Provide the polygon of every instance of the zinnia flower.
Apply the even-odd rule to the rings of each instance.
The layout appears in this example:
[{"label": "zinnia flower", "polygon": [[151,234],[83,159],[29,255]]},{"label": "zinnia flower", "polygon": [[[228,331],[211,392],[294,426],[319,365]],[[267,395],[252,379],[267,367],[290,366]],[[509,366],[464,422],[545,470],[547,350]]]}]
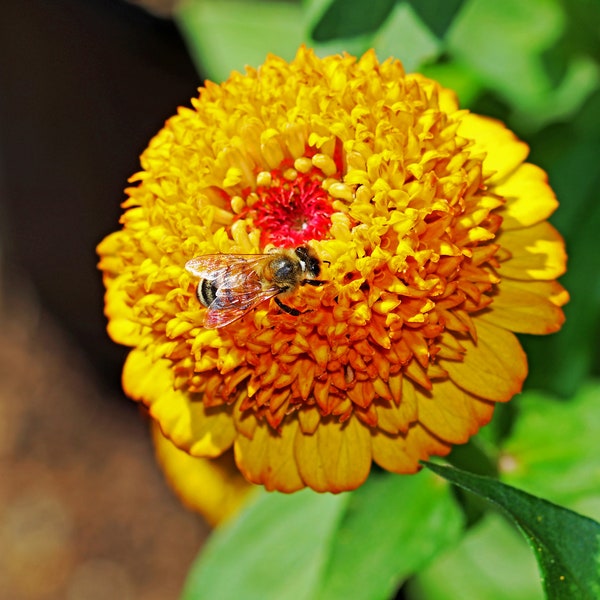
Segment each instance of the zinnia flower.
[{"label": "zinnia flower", "polygon": [[187,507],[201,514],[209,524],[216,526],[233,516],[245,503],[255,487],[250,485],[235,468],[232,453],[228,452],[217,458],[213,459],[194,457],[173,445],[161,432],[158,424],[154,422],[152,428],[153,439],[156,451],[156,458],[173,489]]},{"label": "zinnia flower", "polygon": [[[448,453],[452,445],[463,443],[492,417],[494,406],[519,392],[527,372],[526,358],[514,333],[547,334],[560,328],[567,292],[554,280],[564,272],[565,255],[562,237],[545,221],[558,205],[542,170],[524,161],[529,149],[499,122],[459,110],[454,94],[426,77],[405,74],[398,60],[379,63],[372,51],[359,59],[346,55],[320,59],[303,47],[291,63],[271,55],[259,69],[234,74],[222,86],[208,82],[190,108],[181,108],[152,141],[141,157],[142,171],[132,177],[120,229],[98,245],[105,285],[108,330],[114,341],[132,347],[122,373],[125,392],[145,405],[165,436],[193,457],[216,457],[233,447],[237,466],[249,481],[287,493],[308,486],[315,490],[336,492],[357,488],[366,478],[373,462],[395,473],[415,473],[421,459]],[[282,310],[273,297],[260,303],[231,324],[216,328],[203,327],[207,310],[195,295],[199,281],[184,269],[189,259],[208,254],[263,254],[271,248],[294,248],[307,245],[321,261],[321,287],[303,286],[280,298],[295,314]]]}]

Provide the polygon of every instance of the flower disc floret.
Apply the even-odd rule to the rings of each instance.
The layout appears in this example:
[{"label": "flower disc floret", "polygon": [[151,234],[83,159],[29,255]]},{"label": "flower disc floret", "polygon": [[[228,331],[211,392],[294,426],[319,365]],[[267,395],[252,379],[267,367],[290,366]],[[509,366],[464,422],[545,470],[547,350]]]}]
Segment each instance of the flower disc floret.
[{"label": "flower disc floret", "polygon": [[[565,270],[563,240],[545,220],[558,206],[543,171],[524,161],[529,149],[500,123],[459,109],[453,94],[425,77],[405,74],[399,61],[379,62],[371,51],[358,60],[348,55],[319,58],[302,48],[291,64],[271,55],[260,69],[234,75],[220,86],[208,82],[194,101],[167,122],[142,155],[142,171],[132,178],[120,229],[99,244],[110,333],[116,341],[133,347],[124,369],[124,388],[135,399],[143,402],[173,444],[195,456],[214,457],[233,447],[238,466],[249,481],[287,492],[307,486],[320,491],[352,490],[366,479],[372,462],[397,473],[415,473],[421,459],[446,454],[454,444],[463,443],[491,418],[495,403],[507,401],[522,388],[527,360],[513,332],[544,334],[558,330],[567,294],[555,280]],[[323,286],[301,286],[284,297],[293,314],[281,310],[273,299],[260,304],[230,325],[215,330],[202,327],[206,310],[194,293],[199,282],[183,269],[189,259],[206,254],[256,254],[307,245],[321,259]]]}]

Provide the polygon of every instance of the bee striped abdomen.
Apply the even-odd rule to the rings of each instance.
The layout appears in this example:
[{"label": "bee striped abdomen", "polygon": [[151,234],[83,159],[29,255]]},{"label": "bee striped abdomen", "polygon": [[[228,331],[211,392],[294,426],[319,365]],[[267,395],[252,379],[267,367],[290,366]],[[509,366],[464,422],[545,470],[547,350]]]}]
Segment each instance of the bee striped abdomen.
[{"label": "bee striped abdomen", "polygon": [[209,307],[215,299],[217,294],[218,286],[214,280],[202,279],[197,288],[197,296],[199,300],[204,306]]}]

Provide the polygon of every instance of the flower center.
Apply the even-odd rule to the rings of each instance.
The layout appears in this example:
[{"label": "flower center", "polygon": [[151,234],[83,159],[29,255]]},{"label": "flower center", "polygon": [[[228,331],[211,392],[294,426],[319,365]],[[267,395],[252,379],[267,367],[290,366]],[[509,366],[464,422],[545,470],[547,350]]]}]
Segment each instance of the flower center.
[{"label": "flower center", "polygon": [[252,219],[254,224],[261,232],[261,242],[263,246],[270,243],[278,247],[296,247],[314,239],[324,239],[331,225],[331,216],[333,212],[332,199],[322,185],[323,181],[322,173],[318,169],[312,168],[304,173],[291,166],[289,168],[277,169],[270,172],[262,172],[257,175],[257,186],[246,198],[247,208],[238,216]]}]

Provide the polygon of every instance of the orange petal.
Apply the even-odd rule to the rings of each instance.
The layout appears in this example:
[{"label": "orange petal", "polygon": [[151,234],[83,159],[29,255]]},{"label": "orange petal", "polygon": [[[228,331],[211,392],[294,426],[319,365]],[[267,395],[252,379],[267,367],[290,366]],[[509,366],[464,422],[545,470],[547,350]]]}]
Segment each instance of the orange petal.
[{"label": "orange petal", "polygon": [[484,174],[494,173],[486,180],[492,183],[501,181],[515,170],[525,159],[529,152],[529,147],[519,139],[499,121],[470,113],[463,117],[458,130],[458,134],[473,141],[472,151],[476,153],[485,152],[487,156],[483,162]]},{"label": "orange petal", "polygon": [[463,361],[440,360],[440,364],[446,369],[451,380],[461,388],[479,397],[494,401],[507,401],[520,391],[524,380],[527,374],[527,363],[526,356],[514,334],[478,318],[477,323],[478,342],[474,343],[470,338],[461,339],[461,343],[466,349]]},{"label": "orange petal", "polygon": [[[480,399],[459,388],[450,380],[436,381],[431,392],[417,389],[419,412],[419,420],[429,431],[442,440],[451,444],[464,443],[476,432],[482,424],[473,404]],[[405,385],[414,385],[410,382],[405,380]]]},{"label": "orange petal", "polygon": [[206,409],[200,400],[192,401],[191,394],[173,388],[174,375],[171,362],[165,359],[154,361],[142,350],[132,350],[127,357],[123,371],[123,386],[126,393],[135,400],[141,401],[148,406],[151,416],[159,423],[164,434],[178,447],[195,456],[212,457],[218,456],[231,446],[236,435],[230,407],[222,407]]},{"label": "orange petal", "polygon": [[519,166],[515,172],[505,181],[498,185],[493,187],[492,191],[501,195],[506,199],[506,206],[497,212],[503,216],[502,226],[504,230],[517,229],[530,226],[546,220],[558,207],[558,202],[554,193],[548,184],[547,174],[540,168],[528,162]]},{"label": "orange petal", "polygon": [[419,470],[419,457],[407,451],[405,438],[399,435],[389,435],[379,431],[373,436],[372,443],[373,460],[382,468],[392,472],[404,474],[414,473]]},{"label": "orange petal", "polygon": [[564,273],[566,268],[566,256],[563,239],[553,226],[545,222],[534,226],[517,230],[501,231],[497,240],[511,253],[512,257],[502,262],[499,271],[500,276],[521,280],[550,280],[555,279]]},{"label": "orange petal", "polygon": [[417,407],[416,402],[411,402],[409,398],[403,395],[402,400],[399,405],[392,401],[392,402],[376,399],[375,405],[378,421],[378,427],[389,434],[406,433],[410,425],[417,421]]},{"label": "orange petal", "polygon": [[282,492],[291,493],[306,486],[299,473],[294,456],[294,441],[299,429],[297,420],[291,419],[281,427],[280,434],[263,422],[258,425],[251,440],[243,436],[238,437],[234,445],[235,457],[238,467],[247,479],[253,483],[264,485],[268,491],[276,490]]},{"label": "orange petal", "polygon": [[186,506],[204,516],[208,523],[214,526],[231,517],[245,502],[254,488],[242,476],[237,469],[231,453],[226,453],[215,459],[209,459],[194,457],[179,449],[163,435],[157,423],[152,421],[152,433],[157,459],[171,487]]},{"label": "orange petal", "polygon": [[295,442],[295,455],[302,478],[311,488],[321,492],[329,491],[335,493],[356,488],[366,480],[371,466],[371,431],[356,418],[352,417],[342,424],[333,419],[322,421],[313,435],[297,434]]},{"label": "orange petal", "polygon": [[433,455],[446,455],[452,447],[439,440],[425,429],[421,424],[417,423],[411,428],[406,436],[391,436],[378,431],[372,438],[372,444],[373,460],[381,467],[392,472],[404,474],[415,473],[420,469],[419,460],[426,459]]},{"label": "orange petal", "polygon": [[[494,301],[490,308],[478,316],[478,320],[485,320],[499,327],[520,333],[537,334],[548,334],[557,331],[563,323],[565,318],[562,310],[556,301],[562,302],[568,294],[563,290],[563,294],[551,294],[554,285],[563,288],[554,282],[519,281],[509,279],[505,279],[498,288],[498,292],[494,297]],[[554,303],[552,297],[557,298]]]}]

